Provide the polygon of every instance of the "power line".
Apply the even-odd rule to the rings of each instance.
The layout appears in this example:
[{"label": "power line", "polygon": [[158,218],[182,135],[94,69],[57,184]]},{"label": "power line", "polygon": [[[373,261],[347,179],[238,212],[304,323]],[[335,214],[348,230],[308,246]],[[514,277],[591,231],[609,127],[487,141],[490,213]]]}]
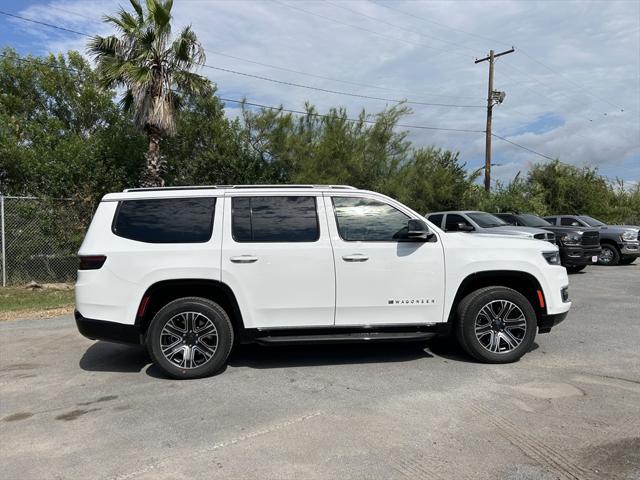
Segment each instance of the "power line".
[{"label": "power line", "polygon": [[491,135],[510,144],[520,148],[534,154],[539,156],[553,161],[556,160],[556,159],[544,154],[519,144],[499,135],[492,133]]},{"label": "power line", "polygon": [[465,96],[456,96],[436,94],[417,93],[410,91],[403,90],[358,82],[334,78],[279,66],[261,62],[221,52],[213,51],[207,48],[207,55],[212,54],[234,59],[249,63],[289,72],[297,74],[344,84],[381,90],[399,93],[405,93],[416,97],[423,96],[430,96],[448,98],[456,98],[460,99],[465,98],[475,98],[477,97]]},{"label": "power line", "polygon": [[467,105],[451,104],[437,103],[421,102],[406,100],[402,100],[371,96],[316,87],[287,81],[278,80],[264,76],[251,74],[225,68],[204,64],[204,67],[225,72],[271,82],[328,93],[368,99],[378,100],[397,103],[403,103],[427,106],[433,106],[459,108],[484,108],[484,106],[478,105]]},{"label": "power line", "polygon": [[[253,106],[267,109],[287,112],[301,115],[314,116],[324,118],[331,118],[331,115],[303,111],[284,108],[250,102],[243,100],[231,99],[222,97],[218,97],[220,100],[234,103]],[[404,124],[396,124],[396,126],[403,128],[444,131],[464,133],[484,133],[483,130],[462,129],[428,126]],[[371,120],[346,118],[343,120],[354,123],[362,123],[375,124],[378,122]]]},{"label": "power line", "polygon": [[434,50],[439,50],[440,52],[433,57],[429,57],[432,59],[439,55],[446,53],[451,53],[468,58],[468,57],[457,52],[448,52],[441,48],[421,43],[411,41],[396,37],[386,35],[373,30],[370,30],[366,28],[348,23],[317,13],[277,0],[272,0],[272,2],[277,3],[291,9],[299,11],[309,15],[317,17],[347,27],[360,30],[387,39],[400,42],[407,44],[420,46]]},{"label": "power line", "polygon": [[10,17],[16,18],[25,21],[37,24],[64,31],[76,34],[90,38],[94,38],[92,36],[83,32],[81,32],[63,27],[44,22],[43,22],[7,12],[1,11],[0,9],[0,14]]},{"label": "power line", "polygon": [[[372,96],[322,88],[287,81],[279,80],[259,75],[256,75],[225,68],[204,64],[203,67],[238,75],[290,86],[334,94],[359,98],[377,100],[398,103],[404,103],[416,105],[455,108],[484,108],[479,105],[464,105],[403,100]],[[85,36],[93,39],[91,35],[50,24],[19,16],[0,11],[0,13],[10,16],[18,18],[22,20],[39,24],[52,28],[58,29]]]},{"label": "power line", "polygon": [[429,35],[424,34],[415,30],[412,30],[404,27],[378,18],[373,16],[368,15],[359,11],[340,5],[328,0],[325,0],[324,4],[325,3],[344,10],[381,23],[403,31],[405,31],[426,38],[433,39],[437,41],[473,52],[471,48],[463,44],[453,42]]},{"label": "power line", "polygon": [[[220,100],[224,101],[274,110],[284,111],[296,114],[315,116],[326,118],[332,117],[329,115],[302,111],[260,104],[243,100],[232,99],[218,96]],[[484,133],[484,130],[462,129],[404,124],[395,124],[398,126],[404,128],[427,130],[445,131],[467,133]],[[8,55],[4,52],[0,52],[0,56],[16,60],[22,62],[30,62],[42,66],[61,69],[76,73],[82,73],[75,68],[58,65],[51,65],[38,61],[34,59]],[[345,119],[350,122],[361,122],[375,124],[375,121],[368,120],[350,119]]]}]

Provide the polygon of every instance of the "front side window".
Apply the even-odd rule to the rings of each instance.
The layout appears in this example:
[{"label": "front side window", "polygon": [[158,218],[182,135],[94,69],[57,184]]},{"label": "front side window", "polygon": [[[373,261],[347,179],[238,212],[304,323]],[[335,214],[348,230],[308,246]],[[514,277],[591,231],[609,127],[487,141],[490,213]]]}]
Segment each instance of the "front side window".
[{"label": "front side window", "polygon": [[319,239],[319,227],[315,197],[307,196],[257,196],[253,197],[232,197],[232,236],[236,242],[313,242]]},{"label": "front side window", "polygon": [[206,242],[211,238],[216,198],[193,197],[195,198],[170,198],[142,200],[126,200],[119,203],[112,227],[113,234],[132,240],[150,243],[201,243]]},{"label": "front side window", "polygon": [[562,217],[561,220],[561,225],[566,226],[582,226],[580,222],[576,219],[572,217]]},{"label": "front side window", "polygon": [[409,216],[401,212],[388,204],[372,199],[353,197],[332,197],[334,212],[340,237],[346,241],[386,241],[390,242],[407,239],[408,225]]},{"label": "front side window", "polygon": [[529,214],[522,214],[518,217],[521,219],[523,225],[531,227],[538,227],[542,228],[546,227],[551,226],[551,223],[546,220],[535,215]]},{"label": "front side window", "polygon": [[448,231],[460,231],[459,223],[469,227],[473,227],[470,222],[461,215],[457,214],[453,214],[449,213],[446,217],[446,221],[445,230]]},{"label": "front side window", "polygon": [[579,216],[580,220],[581,220],[589,226],[594,227],[598,227],[606,225],[602,222],[592,217],[585,215]]}]

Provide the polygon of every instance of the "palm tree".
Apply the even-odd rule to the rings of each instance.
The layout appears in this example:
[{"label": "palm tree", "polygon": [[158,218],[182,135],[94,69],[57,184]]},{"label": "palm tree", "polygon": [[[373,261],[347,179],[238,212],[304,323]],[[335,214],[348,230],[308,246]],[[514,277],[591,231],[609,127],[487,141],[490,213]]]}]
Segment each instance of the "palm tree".
[{"label": "palm tree", "polygon": [[146,163],[141,182],[142,186],[164,186],[164,181],[162,177],[164,162],[160,153],[160,143],[163,138],[174,135],[176,129],[175,116],[181,105],[181,95],[202,93],[210,84],[207,79],[192,72],[194,68],[205,63],[204,51],[195,34],[189,26],[183,28],[177,37],[171,41],[171,16],[172,0],[146,0],[146,12],[137,0],[129,0],[135,12],[130,12],[121,8],[116,16],[106,16],[105,21],[115,26],[120,34],[105,37],[96,36],[88,43],[88,50],[97,62],[97,69],[103,84],[106,88],[123,87],[126,91],[120,103],[125,110],[133,109],[135,125],[148,135],[148,149],[145,155]]}]

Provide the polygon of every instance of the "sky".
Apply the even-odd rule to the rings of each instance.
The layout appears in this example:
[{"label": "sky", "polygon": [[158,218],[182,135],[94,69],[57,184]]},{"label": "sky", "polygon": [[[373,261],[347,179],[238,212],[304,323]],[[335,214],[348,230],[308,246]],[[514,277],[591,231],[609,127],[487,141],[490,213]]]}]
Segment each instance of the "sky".
[{"label": "sky", "polygon": [[[353,118],[363,109],[372,115],[401,100],[409,100],[412,113],[400,122],[408,125],[484,131],[486,119],[488,63],[474,63],[494,49],[497,53],[515,47],[515,52],[499,58],[495,64],[494,89],[506,92],[505,102],[493,108],[493,132],[542,156],[493,137],[493,179],[506,181],[551,157],[581,167],[597,167],[602,175],[633,185],[640,180],[640,1],[573,1],[551,0],[528,1],[308,0],[173,0],[174,31],[191,24],[206,51],[207,65],[286,82],[380,99],[367,98],[324,92],[208,68],[198,71],[215,82],[221,97],[300,110],[308,100],[322,113],[333,107],[345,107]],[[119,5],[129,9],[128,0],[0,0],[0,10],[84,33],[106,35],[113,32],[101,17],[117,12]],[[85,53],[86,37],[0,15],[0,47],[11,46],[23,54],[62,53],[72,49]],[[435,146],[457,151],[470,170],[484,165],[485,134],[406,128],[415,146]],[[228,116],[238,116],[238,104],[226,103]],[[459,106],[423,105],[429,103]]]}]

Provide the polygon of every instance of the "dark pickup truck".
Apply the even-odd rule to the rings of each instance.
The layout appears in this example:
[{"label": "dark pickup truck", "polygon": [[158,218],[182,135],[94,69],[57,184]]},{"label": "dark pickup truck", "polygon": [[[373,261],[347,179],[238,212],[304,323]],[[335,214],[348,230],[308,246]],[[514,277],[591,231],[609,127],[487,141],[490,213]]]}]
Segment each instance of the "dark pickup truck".
[{"label": "dark pickup truck", "polygon": [[582,226],[557,226],[544,219],[532,214],[497,213],[493,214],[512,225],[535,227],[553,232],[556,237],[556,242],[559,248],[562,265],[566,267],[569,272],[577,272],[583,270],[586,266],[597,262],[601,251],[599,233],[597,229],[593,228],[586,228]]},{"label": "dark pickup truck", "polygon": [[555,225],[562,226],[575,226],[581,228],[593,228],[597,229],[600,235],[600,242],[602,251],[599,257],[598,263],[602,265],[628,265],[634,262],[640,255],[640,227],[632,225],[608,225],[587,215],[555,215],[544,218]]}]

